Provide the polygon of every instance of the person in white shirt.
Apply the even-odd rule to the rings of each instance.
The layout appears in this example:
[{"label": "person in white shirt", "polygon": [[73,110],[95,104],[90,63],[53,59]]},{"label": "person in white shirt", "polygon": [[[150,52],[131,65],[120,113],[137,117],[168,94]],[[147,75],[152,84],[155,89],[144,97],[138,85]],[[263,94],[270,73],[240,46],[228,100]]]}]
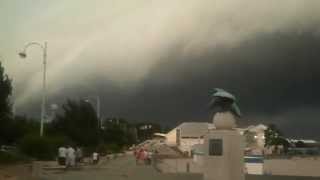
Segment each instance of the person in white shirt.
[{"label": "person in white shirt", "polygon": [[61,146],[60,148],[59,146],[58,153],[58,164],[61,165],[66,165],[66,155],[67,151],[66,153],[67,149],[63,146]]},{"label": "person in white shirt", "polygon": [[99,154],[97,152],[93,152],[92,156],[93,164],[97,164],[99,159]]},{"label": "person in white shirt", "polygon": [[75,154],[75,152],[74,147],[73,149],[70,145],[67,150],[67,155],[66,159],[67,163],[66,162],[67,166],[67,167],[71,167],[75,166],[75,157],[76,159]]}]

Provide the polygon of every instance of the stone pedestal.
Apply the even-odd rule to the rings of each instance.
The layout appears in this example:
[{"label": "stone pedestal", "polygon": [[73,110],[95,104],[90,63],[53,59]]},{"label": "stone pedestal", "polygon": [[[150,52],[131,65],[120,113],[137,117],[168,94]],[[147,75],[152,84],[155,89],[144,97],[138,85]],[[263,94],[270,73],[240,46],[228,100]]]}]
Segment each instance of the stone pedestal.
[{"label": "stone pedestal", "polygon": [[[219,127],[215,130],[210,131],[205,137],[203,150],[205,155],[204,158],[204,180],[244,180],[244,143],[243,138],[238,131],[234,129],[235,123],[234,125],[235,120],[230,120],[234,117],[227,113],[225,114],[227,118],[226,123],[222,123],[223,119],[224,113],[218,113],[219,121],[220,124],[216,124],[221,127]],[[214,120],[215,123],[215,117]]]}]

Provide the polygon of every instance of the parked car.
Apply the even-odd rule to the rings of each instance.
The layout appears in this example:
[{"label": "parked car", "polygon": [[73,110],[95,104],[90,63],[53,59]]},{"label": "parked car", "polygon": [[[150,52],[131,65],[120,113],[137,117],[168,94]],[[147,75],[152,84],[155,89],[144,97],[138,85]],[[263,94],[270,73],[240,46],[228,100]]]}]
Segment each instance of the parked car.
[{"label": "parked car", "polygon": [[5,145],[1,145],[0,151],[5,152],[13,152],[17,150],[17,147],[13,146]]}]

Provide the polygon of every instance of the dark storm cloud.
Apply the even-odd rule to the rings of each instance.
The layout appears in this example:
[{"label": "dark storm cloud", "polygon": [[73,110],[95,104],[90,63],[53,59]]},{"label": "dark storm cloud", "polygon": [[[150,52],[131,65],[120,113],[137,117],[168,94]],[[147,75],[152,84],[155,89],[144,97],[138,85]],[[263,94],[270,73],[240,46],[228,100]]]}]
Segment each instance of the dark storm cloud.
[{"label": "dark storm cloud", "polygon": [[146,0],[124,1],[79,1],[73,0],[36,3],[27,3],[22,6],[19,0],[5,0],[0,2],[0,18],[5,24],[0,34],[0,52],[7,60],[4,64],[8,73],[14,80],[14,100],[18,113],[39,116],[42,75],[39,50],[30,50],[28,61],[20,61],[15,53],[28,41],[48,41],[48,104],[55,103],[61,104],[66,98],[81,98],[98,94],[102,98],[103,116],[120,116],[137,121],[154,121],[172,125],[184,121],[212,121],[207,106],[209,89],[216,87],[224,88],[237,96],[244,116],[240,124],[264,123],[275,122],[292,135],[300,135],[294,129],[308,113],[304,127],[309,130],[309,135],[319,136],[316,131],[319,103],[319,75],[318,68],[320,24],[320,1],[314,0],[271,0],[265,1],[247,0],[243,1],[231,0],[173,1],[150,1]]},{"label": "dark storm cloud", "polygon": [[146,76],[160,61],[168,53],[167,51],[177,44],[181,43],[183,47],[180,57],[181,61],[192,57],[196,60],[219,47],[233,48],[264,33],[287,32],[293,31],[304,32],[310,29],[319,27],[320,17],[320,2],[316,0],[271,0],[265,1],[247,0],[243,1],[233,0],[223,0],[182,1],[160,1],[138,0],[131,1],[121,0],[116,1],[110,0],[103,1],[99,0],[83,1],[72,0],[66,1],[60,0],[49,2],[34,3],[30,0],[22,6],[19,0],[1,0],[0,5],[0,20],[4,23],[0,36],[0,52],[7,60],[5,65],[9,73],[14,79],[15,95],[15,103],[18,108],[27,104],[41,92],[41,84],[42,70],[39,60],[41,53],[36,49],[28,51],[28,61],[21,61],[16,55],[26,42],[35,41],[48,41],[48,69],[49,95],[62,94],[62,89],[66,85],[80,86],[86,76],[106,77],[122,88],[131,88],[139,85]]},{"label": "dark storm cloud", "polygon": [[[319,59],[320,37],[311,32],[300,33],[292,32],[290,33],[276,33],[260,35],[236,48],[228,49],[221,48],[198,57],[186,57],[190,59],[181,60],[178,52],[183,50],[183,44],[178,45],[169,56],[163,58],[159,63],[149,74],[142,85],[141,90],[132,100],[123,111],[139,119],[175,124],[184,121],[212,121],[207,107],[208,100],[208,90],[215,87],[220,87],[232,92],[238,97],[239,103],[244,115],[240,124],[265,123],[287,124],[282,128],[291,135],[299,135],[293,131],[303,121],[306,128],[316,125],[320,126],[319,117],[317,112],[320,108],[320,84],[320,64]],[[311,128],[312,132],[307,133],[320,138],[316,128]],[[305,118],[296,118],[302,115],[302,111]]]},{"label": "dark storm cloud", "polygon": [[[89,95],[100,95],[102,102],[102,113],[105,117],[116,116],[124,117],[132,121],[144,121],[159,122],[165,125],[173,126],[184,121],[211,121],[211,116],[207,106],[209,101],[208,92],[211,88],[218,87],[226,89],[237,96],[243,116],[239,124],[244,125],[263,123],[276,123],[288,136],[297,137],[320,138],[318,131],[320,113],[320,70],[319,54],[320,46],[320,37],[312,31],[302,33],[294,32],[262,34],[243,43],[239,46],[232,48],[217,47],[200,56],[186,56],[182,54],[185,49],[185,42],[177,43],[167,54],[160,57],[158,64],[151,69],[139,86],[134,88],[122,88],[115,86],[113,82],[105,78],[88,76],[80,86],[67,86],[61,90],[65,93],[50,97],[49,101],[61,104],[68,98],[85,98]],[[38,113],[38,104],[35,100],[19,111]]]}]

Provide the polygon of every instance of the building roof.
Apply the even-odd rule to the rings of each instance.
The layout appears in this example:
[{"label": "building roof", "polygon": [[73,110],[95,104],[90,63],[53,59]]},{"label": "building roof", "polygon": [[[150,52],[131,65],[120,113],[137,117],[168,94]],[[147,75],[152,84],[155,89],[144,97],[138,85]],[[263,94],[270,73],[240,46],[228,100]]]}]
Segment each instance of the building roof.
[{"label": "building roof", "polygon": [[162,133],[155,133],[152,135],[156,136],[161,137],[166,137],[166,134]]},{"label": "building roof", "polygon": [[317,141],[309,139],[287,139],[289,142],[296,143],[299,141],[300,141],[306,144],[316,144],[317,142]]},{"label": "building roof", "polygon": [[210,123],[204,122],[185,122],[181,124],[176,128],[181,130],[181,137],[200,137],[204,135],[208,132],[209,124]]}]

